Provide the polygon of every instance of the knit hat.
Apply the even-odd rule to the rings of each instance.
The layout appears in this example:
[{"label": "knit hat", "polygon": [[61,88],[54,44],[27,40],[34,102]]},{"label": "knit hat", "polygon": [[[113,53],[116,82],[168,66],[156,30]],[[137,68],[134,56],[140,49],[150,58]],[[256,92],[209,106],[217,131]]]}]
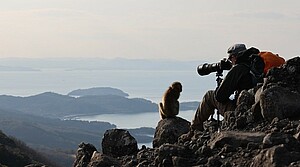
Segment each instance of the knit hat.
[{"label": "knit hat", "polygon": [[236,55],[240,52],[246,50],[246,48],[245,44],[234,44],[233,46],[229,47],[227,53],[230,55],[228,56]]}]

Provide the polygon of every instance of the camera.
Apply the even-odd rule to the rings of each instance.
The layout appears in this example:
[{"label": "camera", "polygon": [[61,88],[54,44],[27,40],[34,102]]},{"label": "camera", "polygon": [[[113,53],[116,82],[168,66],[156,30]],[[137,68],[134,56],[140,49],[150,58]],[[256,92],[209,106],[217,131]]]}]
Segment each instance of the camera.
[{"label": "camera", "polygon": [[202,76],[205,75],[207,75],[213,72],[215,72],[222,73],[224,69],[225,70],[230,70],[232,66],[232,63],[227,59],[225,58],[223,59],[219,62],[218,63],[214,63],[210,64],[206,63],[203,64],[198,66],[197,69],[198,74]]}]

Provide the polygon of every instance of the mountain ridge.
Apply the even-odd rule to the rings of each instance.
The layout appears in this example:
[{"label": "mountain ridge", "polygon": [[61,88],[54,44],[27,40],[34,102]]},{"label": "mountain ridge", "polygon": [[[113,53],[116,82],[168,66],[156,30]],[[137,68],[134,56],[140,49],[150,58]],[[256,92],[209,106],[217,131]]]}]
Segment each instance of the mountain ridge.
[{"label": "mountain ridge", "polygon": [[[66,117],[72,115],[89,115],[112,114],[129,114],[136,113],[153,112],[157,112],[158,108],[157,104],[149,100],[142,98],[128,98],[126,93],[117,94],[114,92],[111,94],[107,93],[100,95],[94,95],[95,93],[87,91],[84,96],[76,97],[69,96],[56,93],[52,92],[46,92],[35,95],[24,97],[8,95],[0,95],[0,104],[1,108],[9,110],[15,110],[26,113],[40,116],[56,118],[61,118]],[[184,111],[187,110],[193,110],[197,108],[198,102],[192,101],[190,102],[182,102],[180,105],[180,110]],[[109,90],[117,90],[117,92],[124,92],[118,89],[113,88]]]},{"label": "mountain ridge", "polygon": [[[99,136],[103,136],[104,131],[107,129],[116,128],[116,126],[107,122],[93,122],[73,120],[60,120],[67,115],[85,114],[83,115],[109,113],[118,114],[122,113],[131,114],[146,112],[158,112],[157,105],[149,100],[141,98],[130,98],[114,94],[99,95],[89,94],[79,97],[74,97],[53,92],[46,92],[25,97],[6,95],[0,95],[0,130],[2,130],[7,134],[15,137],[23,141],[31,147],[42,152],[52,159],[59,159],[65,162],[70,166],[72,159],[65,157],[70,157],[70,150],[75,149],[79,142],[83,141],[95,144],[99,142]],[[128,129],[137,139],[141,143],[149,143],[153,140],[154,128],[148,127],[142,127],[134,129]],[[196,102],[183,102],[181,108],[186,109],[190,109],[195,107]],[[98,113],[99,110],[106,111]],[[64,163],[60,165],[66,166]],[[67,158],[62,160],[62,157]]]},{"label": "mountain ridge", "polygon": [[16,139],[9,137],[0,130],[0,166],[2,167],[3,165],[8,166],[19,166],[34,165],[38,165],[40,166],[45,164],[51,166],[57,166],[51,162],[41,155],[27,146],[22,142]]},{"label": "mountain ridge", "polygon": [[19,111],[36,115],[51,117],[56,118],[61,118],[68,115],[81,114],[102,114],[125,113],[152,112],[157,110],[157,105],[150,101],[145,99],[137,98],[130,99],[125,97],[114,95],[92,96],[85,96],[77,98],[72,97],[51,92],[48,92],[40,94],[26,97],[21,97],[2,95],[0,97],[0,104],[1,108],[8,109],[18,110]]}]

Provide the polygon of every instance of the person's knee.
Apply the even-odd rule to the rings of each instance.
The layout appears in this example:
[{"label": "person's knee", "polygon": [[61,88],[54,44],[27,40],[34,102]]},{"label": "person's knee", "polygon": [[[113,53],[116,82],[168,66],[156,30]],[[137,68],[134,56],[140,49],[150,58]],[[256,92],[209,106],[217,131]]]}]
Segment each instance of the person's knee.
[{"label": "person's knee", "polygon": [[204,96],[202,101],[208,101],[212,99],[214,99],[214,91],[212,90],[210,90],[206,92]]},{"label": "person's knee", "polygon": [[211,95],[214,94],[214,90],[208,90],[206,93],[207,95]]}]

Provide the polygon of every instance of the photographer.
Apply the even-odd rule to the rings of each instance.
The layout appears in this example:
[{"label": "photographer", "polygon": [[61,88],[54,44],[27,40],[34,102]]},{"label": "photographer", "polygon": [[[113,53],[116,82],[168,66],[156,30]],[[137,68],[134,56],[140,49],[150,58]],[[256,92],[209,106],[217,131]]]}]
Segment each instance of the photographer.
[{"label": "photographer", "polygon": [[[243,90],[247,90],[253,87],[252,78],[250,73],[249,64],[250,64],[249,60],[249,56],[255,53],[259,53],[259,50],[255,48],[251,48],[247,50],[245,44],[235,44],[229,48],[227,53],[229,54],[228,60],[230,60],[233,66],[227,74],[224,79],[216,89],[217,90],[211,90],[207,91],[195,113],[194,118],[192,121],[191,128],[190,132],[185,136],[189,138],[193,136],[193,131],[195,130],[204,131],[203,122],[206,121],[209,117],[213,114],[216,108],[220,114],[224,116],[224,112],[236,109],[236,100],[239,94]],[[229,97],[235,92],[235,98],[233,101]],[[219,66],[221,73],[224,68],[222,68],[222,61]],[[198,74],[202,75],[198,70]],[[207,75],[208,73],[204,74]]]}]

